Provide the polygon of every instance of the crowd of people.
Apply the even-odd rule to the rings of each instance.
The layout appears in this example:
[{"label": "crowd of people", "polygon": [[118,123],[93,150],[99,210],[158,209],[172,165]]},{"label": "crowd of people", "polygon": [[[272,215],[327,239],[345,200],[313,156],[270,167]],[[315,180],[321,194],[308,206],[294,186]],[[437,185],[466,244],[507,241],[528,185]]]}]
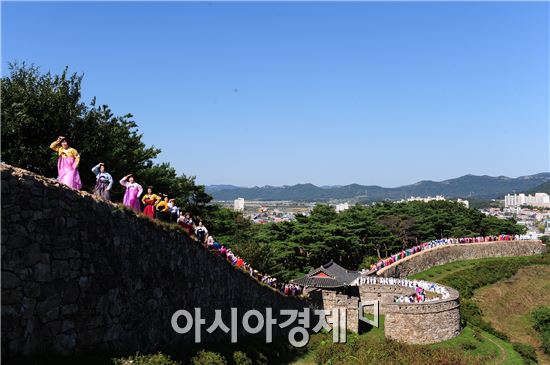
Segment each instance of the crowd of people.
[{"label": "crowd of people", "polygon": [[[152,186],[147,186],[147,193],[141,197],[143,193],[143,187],[135,181],[133,174],[128,174],[122,178],[119,182],[125,189],[123,200],[123,204],[137,212],[141,212],[152,219],[158,219],[169,222],[176,222],[179,218],[181,213],[178,207],[175,203],[175,199],[170,199],[167,195],[160,193],[154,195]],[[58,156],[58,182],[71,188],[79,190],[82,188],[82,184],[78,169],[80,161],[80,155],[74,148],[70,147],[68,139],[63,136],[59,136],[57,140],[50,145],[51,149],[57,152]],[[107,200],[111,200],[110,192],[113,186],[114,180],[112,176],[106,170],[105,163],[101,162],[92,168],[92,172],[96,177],[96,182],[93,191],[95,195]]]},{"label": "crowd of people", "polygon": [[[407,287],[415,290],[414,295],[402,295],[394,297],[394,303],[418,303],[434,301],[441,299],[445,299],[449,298],[450,294],[446,287],[435,283],[422,280],[411,280],[403,278],[392,278],[380,277],[369,275],[363,273],[357,280],[352,283],[352,285],[366,285],[364,284],[379,285],[398,286]],[[427,297],[426,292],[436,293],[437,296],[430,298]]]},{"label": "crowd of people", "polygon": [[[190,213],[182,211],[175,203],[175,199],[170,199],[167,195],[159,193],[155,194],[152,186],[148,186],[146,193],[141,197],[144,188],[137,182],[131,173],[122,178],[119,182],[125,189],[123,204],[137,212],[140,212],[150,218],[178,224],[192,237],[210,251],[224,258],[234,266],[246,272],[256,280],[277,290],[286,295],[293,296],[302,294],[302,288],[298,285],[281,282],[267,274],[263,274],[254,269],[240,257],[213,237],[200,219],[195,223]],[[76,190],[80,190],[82,185],[78,169],[80,161],[80,156],[74,148],[70,147],[68,139],[61,135],[49,147],[58,153],[58,182]],[[111,200],[110,192],[113,185],[114,179],[106,170],[105,164],[101,162],[91,169],[97,178],[93,191],[95,195],[107,200]]]},{"label": "crowd of people", "polygon": [[453,238],[447,238],[434,240],[417,245],[410,248],[404,249],[399,252],[394,254],[371,265],[369,270],[365,270],[365,272],[374,273],[400,260],[426,250],[440,246],[455,244],[480,243],[484,242],[505,241],[531,239],[529,236],[517,235],[499,235],[497,236],[471,237]]},{"label": "crowd of people", "polygon": [[[199,220],[199,223],[194,229],[196,240],[211,252],[225,259],[234,266],[242,270],[258,281],[275,289],[286,295],[293,296],[297,296],[302,294],[303,288],[298,285],[290,283],[284,283],[269,275],[261,273],[256,270],[241,257],[236,254],[222,243],[218,242],[213,236],[208,234],[207,228]],[[188,216],[187,221],[182,220],[182,225],[186,224],[188,225],[192,222],[192,218]]]},{"label": "crowd of people", "polygon": [[[446,299],[450,297],[450,293],[445,287],[435,283],[422,280],[394,279],[397,284],[393,285],[400,285],[409,287],[415,289],[415,294],[411,295],[399,296],[394,297],[394,303],[418,303],[436,301],[442,299]],[[438,295],[431,298],[427,298],[425,291],[435,293]]]}]

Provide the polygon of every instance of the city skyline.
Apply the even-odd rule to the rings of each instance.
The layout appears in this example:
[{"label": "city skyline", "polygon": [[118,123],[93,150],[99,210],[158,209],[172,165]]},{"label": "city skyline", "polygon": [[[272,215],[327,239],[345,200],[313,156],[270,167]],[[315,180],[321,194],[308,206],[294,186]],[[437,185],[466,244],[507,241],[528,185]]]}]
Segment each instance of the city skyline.
[{"label": "city skyline", "polygon": [[38,64],[43,72],[60,73],[66,65],[72,72],[84,73],[83,100],[88,103],[94,96],[117,114],[133,113],[146,142],[162,149],[158,162],[168,161],[181,173],[197,176],[197,182],[207,185],[276,186],[310,183],[320,186],[356,184],[395,187],[426,180],[441,181],[469,174],[516,177],[549,171],[548,15],[549,3],[222,3],[3,3],[2,8],[2,76],[7,74],[7,63],[15,60]]}]

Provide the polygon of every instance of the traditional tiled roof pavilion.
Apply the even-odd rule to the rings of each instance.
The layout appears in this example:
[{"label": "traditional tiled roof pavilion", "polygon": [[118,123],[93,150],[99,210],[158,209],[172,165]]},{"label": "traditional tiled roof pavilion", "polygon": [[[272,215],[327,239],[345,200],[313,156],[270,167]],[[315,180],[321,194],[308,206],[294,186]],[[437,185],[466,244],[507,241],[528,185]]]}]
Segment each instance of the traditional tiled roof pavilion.
[{"label": "traditional tiled roof pavilion", "polygon": [[293,283],[301,286],[318,288],[323,289],[336,289],[348,286],[361,275],[358,271],[351,271],[344,268],[337,264],[332,260],[316,269],[312,269],[306,276],[290,281]]}]

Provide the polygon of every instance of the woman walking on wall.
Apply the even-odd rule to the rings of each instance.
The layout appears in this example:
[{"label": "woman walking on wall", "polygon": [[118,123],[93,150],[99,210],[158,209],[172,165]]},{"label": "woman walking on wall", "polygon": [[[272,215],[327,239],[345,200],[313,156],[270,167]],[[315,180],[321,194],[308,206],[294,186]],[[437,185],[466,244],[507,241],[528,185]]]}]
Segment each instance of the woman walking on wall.
[{"label": "woman walking on wall", "polygon": [[65,185],[78,190],[82,188],[82,185],[78,170],[78,166],[80,161],[80,156],[76,150],[70,147],[67,139],[60,135],[57,140],[53,142],[50,146],[51,149],[57,152],[59,156],[58,161],[58,182]]},{"label": "woman walking on wall", "polygon": [[103,198],[110,201],[110,190],[113,184],[113,179],[111,175],[105,171],[105,165],[101,162],[93,168],[92,167],[92,171],[96,176],[96,183],[94,189],[94,194]]},{"label": "woman walking on wall", "polygon": [[120,184],[126,188],[123,200],[123,204],[128,207],[129,207],[137,212],[140,212],[140,208],[139,196],[142,194],[143,190],[140,184],[136,183],[132,174],[128,174],[120,180]]}]

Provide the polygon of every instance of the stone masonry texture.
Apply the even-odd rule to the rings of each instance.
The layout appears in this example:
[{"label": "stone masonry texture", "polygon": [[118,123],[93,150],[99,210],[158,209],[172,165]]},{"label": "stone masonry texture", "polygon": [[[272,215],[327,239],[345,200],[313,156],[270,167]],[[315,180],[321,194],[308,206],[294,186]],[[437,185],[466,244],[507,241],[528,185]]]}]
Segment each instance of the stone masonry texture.
[{"label": "stone masonry texture", "polygon": [[397,340],[403,342],[414,344],[429,344],[439,342],[450,339],[460,334],[461,329],[460,325],[459,298],[458,292],[454,289],[446,287],[450,294],[449,298],[437,301],[411,304],[399,303],[386,303],[383,307],[383,311],[385,315],[385,322],[384,331],[386,338]]},{"label": "stone masonry texture", "polygon": [[[57,182],[2,163],[2,354],[3,360],[44,352],[70,354],[81,351],[100,350],[124,353],[149,352],[174,348],[194,341],[193,331],[182,335],[172,331],[171,318],[175,310],[184,309],[193,313],[194,307],[201,307],[204,320],[202,339],[213,341],[230,338],[219,329],[211,335],[204,331],[214,320],[214,309],[223,309],[224,324],[230,325],[230,307],[237,307],[240,319],[247,309],[256,309],[265,314],[265,307],[271,307],[276,315],[280,309],[302,309],[308,304],[296,298],[286,297],[254,280],[247,274],[232,267],[227,261],[209,252],[193,241],[178,228],[156,223],[123,207],[100,199],[88,193],[71,190]],[[239,321],[239,337],[245,334]],[[278,335],[278,326],[273,326],[274,334]]]}]

